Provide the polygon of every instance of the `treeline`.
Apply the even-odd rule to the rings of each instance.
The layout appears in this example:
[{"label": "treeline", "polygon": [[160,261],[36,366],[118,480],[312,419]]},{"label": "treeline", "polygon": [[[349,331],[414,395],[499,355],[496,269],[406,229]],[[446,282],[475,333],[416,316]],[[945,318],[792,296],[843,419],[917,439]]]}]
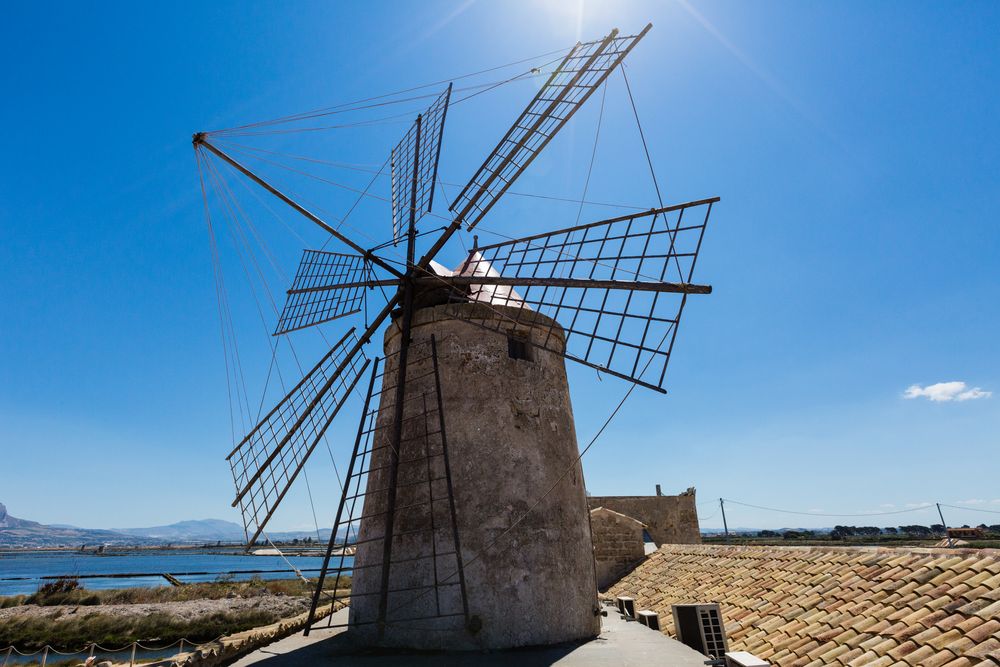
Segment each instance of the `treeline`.
[{"label": "treeline", "polygon": [[[856,537],[864,538],[891,537],[898,537],[922,539],[946,535],[946,527],[941,524],[933,524],[929,526],[916,524],[893,527],[861,526],[835,526],[827,535],[825,531],[803,530],[790,530],[782,531],[762,530],[757,533],[758,538],[808,539],[826,534],[828,539],[841,540]],[[1000,524],[990,525],[981,524],[977,527],[985,533],[989,533],[1000,536]],[[964,524],[963,528],[971,527]]]}]

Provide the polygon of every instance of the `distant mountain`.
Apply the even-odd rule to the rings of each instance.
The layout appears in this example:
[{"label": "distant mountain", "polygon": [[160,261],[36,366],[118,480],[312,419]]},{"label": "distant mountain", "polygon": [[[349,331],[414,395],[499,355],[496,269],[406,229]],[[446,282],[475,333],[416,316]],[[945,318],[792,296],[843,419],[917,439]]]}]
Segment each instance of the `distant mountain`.
[{"label": "distant mountain", "polygon": [[42,526],[39,523],[22,519],[16,518],[8,514],[6,506],[0,502],[0,529],[29,529]]},{"label": "distant mountain", "polygon": [[233,522],[219,519],[204,519],[202,520],[187,520],[167,525],[144,528],[117,528],[112,530],[119,533],[168,542],[205,542],[224,541],[229,542],[245,540],[243,527]]},{"label": "distant mountain", "polygon": [[[140,546],[170,544],[200,544],[220,542],[239,543],[245,540],[244,528],[235,522],[217,519],[187,520],[167,525],[139,528],[86,529],[64,524],[47,525],[11,516],[4,505],[0,502],[0,548],[22,547],[48,547],[89,545]],[[274,542],[283,542],[306,538],[317,539],[316,531],[292,531],[288,532],[271,532],[267,534]],[[328,541],[330,532],[328,528],[320,533],[320,542]],[[261,538],[257,544],[267,541]]]},{"label": "distant mountain", "polygon": [[136,545],[151,544],[150,540],[106,530],[93,530],[61,526],[51,526],[11,516],[4,505],[0,502],[0,547],[40,547],[77,546],[85,544]]}]

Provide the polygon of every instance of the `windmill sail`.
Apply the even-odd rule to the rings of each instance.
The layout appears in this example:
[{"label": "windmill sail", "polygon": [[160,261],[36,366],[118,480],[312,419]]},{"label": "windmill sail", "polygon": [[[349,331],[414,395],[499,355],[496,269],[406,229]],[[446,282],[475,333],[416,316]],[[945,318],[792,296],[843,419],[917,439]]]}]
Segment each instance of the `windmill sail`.
[{"label": "windmill sail", "polygon": [[450,84],[445,92],[421,115],[399,143],[391,151],[391,194],[393,243],[398,244],[403,230],[407,227],[411,214],[417,220],[432,209],[444,124],[452,88]]},{"label": "windmill sail", "polygon": [[715,198],[657,209],[476,248],[457,278],[426,277],[450,286],[467,299],[489,302],[503,317],[488,325],[498,330],[504,321],[537,322],[535,311],[551,318],[548,334],[541,346],[575,361],[661,392],[666,368],[687,294],[710,292],[710,287],[690,284],[712,205],[719,199]]},{"label": "windmill sail", "polygon": [[[368,271],[363,257],[356,255],[304,249],[303,256],[275,331],[275,336],[343,317],[359,312],[363,303],[362,283]],[[347,289],[329,291],[331,287],[348,285]]]},{"label": "windmill sail", "polygon": [[452,204],[450,210],[470,229],[475,227],[519,176],[651,28],[650,23],[637,35],[619,36],[617,29],[601,40],[577,44],[563,60],[525,109]]},{"label": "windmill sail", "polygon": [[248,544],[253,544],[362,374],[370,362],[359,352],[358,340],[352,328],[234,449],[228,457],[237,491],[233,506],[239,505],[243,516]]}]

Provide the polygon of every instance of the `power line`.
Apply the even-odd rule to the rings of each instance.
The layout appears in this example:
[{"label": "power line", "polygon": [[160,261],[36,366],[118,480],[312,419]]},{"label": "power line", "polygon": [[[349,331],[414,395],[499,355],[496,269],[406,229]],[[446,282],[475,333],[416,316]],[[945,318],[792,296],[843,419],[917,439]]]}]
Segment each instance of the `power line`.
[{"label": "power line", "polygon": [[932,508],[933,504],[928,504],[918,507],[882,512],[858,513],[848,513],[844,514],[815,512],[805,512],[761,506],[725,498],[725,502],[731,503],[762,510],[789,514],[809,516],[838,517],[859,517],[893,515],[922,511]]},{"label": "power line", "polygon": [[991,510],[973,507],[965,506],[959,506],[940,503],[941,506],[959,510],[969,510],[979,512],[989,513],[994,514],[1000,514],[1000,511],[995,510]]}]

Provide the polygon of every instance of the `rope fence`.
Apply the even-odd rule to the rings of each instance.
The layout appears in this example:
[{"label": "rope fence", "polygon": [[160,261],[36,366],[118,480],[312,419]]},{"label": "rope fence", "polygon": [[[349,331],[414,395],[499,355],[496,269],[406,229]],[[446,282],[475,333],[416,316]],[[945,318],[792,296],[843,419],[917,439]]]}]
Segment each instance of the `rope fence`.
[{"label": "rope fence", "polygon": [[[36,660],[26,661],[21,659],[40,656],[40,666],[45,667],[52,655],[64,658],[80,657],[85,665],[96,664],[98,655],[105,658],[121,654],[128,654],[128,663],[131,667],[135,665],[137,660],[159,659],[169,657],[169,651],[176,645],[178,650],[174,655],[197,651],[210,646],[219,645],[224,634],[210,641],[199,643],[183,638],[163,646],[149,646],[137,641],[117,649],[104,647],[94,641],[82,650],[65,652],[61,651],[47,644],[34,652],[22,652],[12,645],[0,650],[3,660],[0,667],[6,667],[15,665],[36,664]],[[147,651],[146,655],[137,655],[138,650]],[[157,655],[147,655],[152,652]]]}]

